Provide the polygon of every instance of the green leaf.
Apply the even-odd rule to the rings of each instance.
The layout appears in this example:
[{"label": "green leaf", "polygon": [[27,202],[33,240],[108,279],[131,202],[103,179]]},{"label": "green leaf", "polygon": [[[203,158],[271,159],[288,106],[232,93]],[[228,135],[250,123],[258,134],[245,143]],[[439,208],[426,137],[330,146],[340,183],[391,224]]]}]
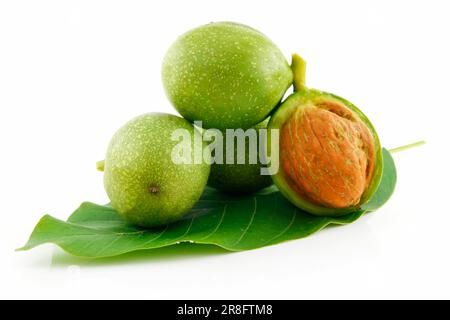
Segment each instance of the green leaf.
[{"label": "green leaf", "polygon": [[347,224],[356,220],[366,212],[378,209],[388,200],[394,191],[396,180],[396,169],[392,158],[387,150],[383,150],[384,154],[384,170],[381,185],[373,198],[362,210],[340,217],[333,218],[313,216],[298,209],[285,199],[276,188],[272,187],[252,196],[240,197],[227,196],[208,187],[197,204],[183,220],[160,229],[144,229],[128,224],[111,207],[85,202],[65,222],[47,215],[42,218],[33,231],[27,244],[19,250],[27,250],[45,243],[54,243],[69,253],[78,256],[99,258],[119,255],[132,251],[158,248],[184,242],[216,245],[231,251],[249,250],[290,240],[304,238],[320,230],[330,224]]},{"label": "green leaf", "polygon": [[386,203],[390,198],[394,192],[397,180],[397,175],[394,161],[391,154],[387,149],[383,149],[383,160],[384,164],[382,180],[376,192],[369,202],[363,205],[362,209],[366,211],[374,211],[378,209]]}]

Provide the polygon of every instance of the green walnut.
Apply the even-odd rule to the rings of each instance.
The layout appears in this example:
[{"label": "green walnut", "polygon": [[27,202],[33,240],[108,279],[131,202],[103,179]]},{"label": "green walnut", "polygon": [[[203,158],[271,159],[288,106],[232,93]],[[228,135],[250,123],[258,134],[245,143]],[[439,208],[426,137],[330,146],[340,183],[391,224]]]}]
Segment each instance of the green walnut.
[{"label": "green walnut", "polygon": [[292,84],[293,74],[288,63],[282,53],[273,42],[257,30],[241,24],[226,22],[219,22],[202,26],[192,30],[179,37],[168,51],[164,59],[162,69],[162,77],[165,90],[168,98],[182,116],[191,121],[202,120],[204,128],[248,128],[266,119],[275,106],[279,103],[287,89]]},{"label": "green walnut", "polygon": [[294,85],[297,91],[287,99],[273,115],[269,124],[269,129],[279,129],[278,140],[269,139],[269,145],[276,142],[279,146],[279,170],[272,178],[279,189],[293,204],[306,211],[316,215],[337,216],[356,211],[373,196],[381,180],[383,165],[382,151],[376,131],[368,119],[358,108],[348,101],[335,95],[304,87],[304,63],[298,56],[294,56],[293,69],[298,71]]},{"label": "green walnut", "polygon": [[[104,185],[112,206],[121,215],[133,224],[144,227],[154,227],[170,223],[179,219],[191,209],[200,197],[207,183],[211,165],[203,161],[197,164],[190,162],[180,163],[174,160],[174,151],[180,142],[171,138],[175,130],[184,130],[193,142],[196,130],[193,125],[186,120],[173,115],[158,113],[150,113],[134,118],[117,131],[110,142],[105,159],[100,165],[100,169],[104,169]],[[192,159],[194,150],[192,147],[192,152],[183,156]]]},{"label": "green walnut", "polygon": [[[250,140],[245,138],[245,163],[241,164],[236,162],[231,164],[223,163],[219,164],[214,162],[211,166],[211,171],[208,184],[213,187],[224,192],[235,194],[243,194],[252,193],[269,186],[273,184],[271,177],[268,175],[262,175],[261,170],[264,166],[261,161],[259,147],[258,143],[253,144],[255,155],[256,163],[250,163]],[[269,118],[253,127],[250,129],[254,129],[255,137],[259,137],[259,130],[266,129]],[[233,144],[234,159],[238,159],[238,145],[236,140]],[[224,141],[222,154],[226,155],[227,145],[230,141],[225,139]],[[226,137],[226,133],[222,132],[223,136]],[[257,142],[262,143],[261,141],[257,141]]]}]

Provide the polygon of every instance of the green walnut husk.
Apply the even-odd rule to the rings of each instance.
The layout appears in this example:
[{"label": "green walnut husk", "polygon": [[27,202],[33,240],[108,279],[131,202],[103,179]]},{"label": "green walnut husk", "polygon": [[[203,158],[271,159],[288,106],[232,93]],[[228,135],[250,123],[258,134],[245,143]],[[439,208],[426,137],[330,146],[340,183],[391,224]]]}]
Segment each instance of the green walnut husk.
[{"label": "green walnut husk", "polygon": [[[236,163],[232,164],[221,163],[223,164],[213,163],[211,166],[211,173],[208,181],[208,185],[226,193],[237,194],[245,194],[252,193],[269,186],[273,184],[271,177],[268,175],[261,175],[261,169],[265,166],[259,161],[260,157],[259,148],[257,154],[258,163],[254,164],[249,164],[249,140],[246,138],[245,147],[246,155],[244,164],[240,164]],[[258,135],[260,129],[266,129],[269,119],[267,119],[253,127]],[[237,157],[237,145],[235,142],[234,146],[235,160]],[[224,139],[223,154],[225,154],[227,145]],[[225,136],[225,132],[221,133]]]},{"label": "green walnut husk", "polygon": [[279,171],[272,176],[274,182],[285,197],[298,207],[312,214],[323,216],[337,216],[356,211],[371,199],[380,184],[383,168],[383,158],[381,145],[375,129],[364,113],[347,100],[333,94],[305,87],[304,80],[305,62],[298,56],[294,55],[293,62],[295,92],[282,103],[272,116],[268,128],[279,130],[279,136],[277,141],[269,134],[268,150],[273,142],[280,145]]},{"label": "green walnut husk", "polygon": [[[178,220],[186,214],[196,203],[205,189],[210,170],[210,165],[203,161],[199,164],[188,161],[184,163],[173,163],[173,152],[178,143],[172,139],[172,134],[177,130],[185,130],[193,143],[196,130],[193,125],[186,120],[174,115],[159,113],[148,113],[135,118],[127,123],[115,133],[109,144],[105,160],[97,164],[98,169],[104,171],[104,183],[105,189],[111,201],[111,205],[120,215],[133,224],[144,227],[154,227],[164,225]],[[184,155],[194,159],[194,149],[191,148],[191,154]]]},{"label": "green walnut husk", "polygon": [[207,24],[192,30],[179,37],[169,49],[164,59],[162,67],[162,74],[163,84],[168,98],[181,115],[192,122],[202,120],[204,128],[215,128],[219,129],[234,128],[246,129],[266,119],[275,106],[279,103],[287,89],[291,86],[293,79],[293,74],[289,65],[282,53],[274,43],[259,31],[245,25],[229,22],[219,22]]}]

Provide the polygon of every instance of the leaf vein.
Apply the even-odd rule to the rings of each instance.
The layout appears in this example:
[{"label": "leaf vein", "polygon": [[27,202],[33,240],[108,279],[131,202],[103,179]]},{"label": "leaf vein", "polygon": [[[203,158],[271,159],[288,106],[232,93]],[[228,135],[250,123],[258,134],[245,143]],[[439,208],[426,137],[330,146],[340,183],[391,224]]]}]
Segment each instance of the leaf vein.
[{"label": "leaf vein", "polygon": [[120,235],[111,241],[110,243],[99,250],[97,251],[96,255],[100,255],[102,253],[123,237],[123,233],[122,235]]},{"label": "leaf vein", "polygon": [[144,247],[148,245],[155,240],[159,238],[167,231],[168,227],[168,225],[166,225],[165,229],[156,236],[148,240],[141,245],[141,247]]},{"label": "leaf vein", "polygon": [[193,224],[193,222],[196,217],[196,215],[194,214],[187,229],[184,233],[184,234],[177,238],[178,239],[174,241],[178,241],[180,239],[184,238],[189,232]]},{"label": "leaf vein", "polygon": [[254,199],[254,209],[252,213],[251,218],[248,224],[244,230],[242,234],[239,238],[232,246],[236,246],[237,244],[241,242],[245,235],[248,231],[250,227],[253,222],[256,213],[257,205],[257,201],[255,196]]},{"label": "leaf vein", "polygon": [[292,226],[297,216],[297,210],[298,209],[294,208],[294,213],[289,224],[277,235],[273,237],[264,243],[263,246],[264,246],[270,243],[274,240],[280,237],[288,231]]},{"label": "leaf vein", "polygon": [[208,234],[205,236],[199,239],[200,240],[204,240],[208,238],[214,234],[215,233],[216,233],[223,221],[224,217],[226,213],[227,205],[225,205],[220,219],[213,231]]}]

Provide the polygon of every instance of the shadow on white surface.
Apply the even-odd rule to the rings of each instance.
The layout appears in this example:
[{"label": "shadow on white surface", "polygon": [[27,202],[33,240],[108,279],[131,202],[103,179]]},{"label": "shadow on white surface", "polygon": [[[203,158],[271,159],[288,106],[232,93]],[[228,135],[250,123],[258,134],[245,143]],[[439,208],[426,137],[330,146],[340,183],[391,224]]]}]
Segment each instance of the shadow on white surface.
[{"label": "shadow on white surface", "polygon": [[183,260],[199,258],[204,258],[217,255],[231,254],[233,253],[213,245],[204,245],[186,243],[150,250],[141,250],[128,253],[117,256],[111,257],[92,259],[73,256],[58,248],[55,249],[51,259],[51,267],[66,267],[70,265],[89,266],[98,266],[120,264],[131,264],[148,263],[166,261]]}]

